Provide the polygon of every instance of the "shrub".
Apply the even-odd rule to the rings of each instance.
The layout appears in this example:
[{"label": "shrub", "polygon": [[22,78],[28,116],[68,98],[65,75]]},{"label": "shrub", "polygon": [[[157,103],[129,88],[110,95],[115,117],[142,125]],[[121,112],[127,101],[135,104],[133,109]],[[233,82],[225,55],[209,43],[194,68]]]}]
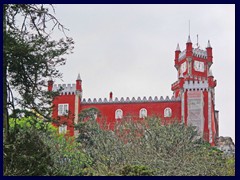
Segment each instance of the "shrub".
[{"label": "shrub", "polygon": [[4,143],[4,175],[7,176],[9,175],[14,176],[34,176],[45,175],[49,173],[49,171],[53,165],[53,160],[51,157],[51,148],[47,145],[44,142],[40,137],[38,132],[35,129],[32,128],[28,129],[19,129],[16,134],[10,133],[10,136],[15,136],[12,141],[8,144]]},{"label": "shrub", "polygon": [[79,143],[74,142],[74,139],[57,133],[57,129],[50,124],[44,123],[40,120],[33,117],[28,117],[16,121],[16,123],[11,122],[10,130],[11,140],[7,145],[4,141],[4,175],[25,176],[39,176],[54,175],[60,176],[68,175],[66,176],[81,175],[89,175],[93,174],[91,167],[91,160],[79,147]]},{"label": "shrub", "polygon": [[116,125],[114,131],[107,130],[102,130],[96,121],[92,119],[86,122],[81,122],[81,131],[86,133],[85,138],[80,134],[77,140],[82,144],[82,147],[85,151],[93,160],[93,168],[96,172],[96,175],[102,175],[115,174],[122,175],[133,174],[137,175],[145,172],[147,170],[139,167],[146,167],[148,172],[154,172],[154,175],[168,176],[182,176],[215,175],[226,175],[226,161],[223,157],[221,151],[211,147],[209,143],[204,142],[200,137],[195,127],[190,126],[186,126],[177,122],[165,123],[158,118],[151,117],[144,120],[134,121],[123,120]]}]

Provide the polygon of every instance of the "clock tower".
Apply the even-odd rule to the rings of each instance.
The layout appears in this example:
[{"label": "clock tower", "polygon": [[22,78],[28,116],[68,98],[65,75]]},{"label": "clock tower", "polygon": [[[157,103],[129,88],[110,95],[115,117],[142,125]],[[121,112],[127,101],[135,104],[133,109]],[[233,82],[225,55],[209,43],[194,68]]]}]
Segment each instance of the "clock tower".
[{"label": "clock tower", "polygon": [[176,70],[177,68],[178,80],[172,84],[171,88],[175,97],[176,98],[181,97],[181,121],[187,125],[191,125],[196,126],[200,135],[207,141],[214,145],[216,137],[218,137],[218,111],[215,110],[215,95],[216,79],[215,81],[211,71],[212,59],[212,48],[209,40],[205,49],[201,49],[197,43],[197,47],[193,47],[190,36],[189,34],[186,46],[186,50],[181,51],[178,43],[175,53],[175,57],[174,62]]}]

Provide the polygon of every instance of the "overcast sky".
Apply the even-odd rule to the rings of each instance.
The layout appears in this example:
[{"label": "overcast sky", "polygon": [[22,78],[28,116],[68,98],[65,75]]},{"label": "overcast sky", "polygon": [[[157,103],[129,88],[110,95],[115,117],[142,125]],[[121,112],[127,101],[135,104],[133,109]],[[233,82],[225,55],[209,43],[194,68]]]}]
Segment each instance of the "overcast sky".
[{"label": "overcast sky", "polygon": [[185,49],[188,33],[189,35],[189,19],[191,24],[190,33],[193,45],[197,43],[197,35],[198,33],[200,47],[204,49],[207,45],[207,41],[210,40],[213,50],[213,64],[211,68],[214,76],[217,81],[216,94],[216,104],[215,108],[219,110],[220,130],[220,136],[231,136],[235,143],[235,5],[224,4],[222,5],[161,5],[146,5],[65,5],[55,5],[56,11],[56,15],[62,24],[71,30],[66,34],[75,40],[75,46],[74,53],[68,56],[67,64],[59,69],[63,72],[63,81],[57,79],[56,83],[75,83],[78,73],[81,74],[83,89],[83,98],[104,98],[109,96],[109,92],[113,91],[113,97],[127,97],[172,96],[171,84],[177,80],[177,72],[174,66],[174,52],[178,42],[181,50]]}]

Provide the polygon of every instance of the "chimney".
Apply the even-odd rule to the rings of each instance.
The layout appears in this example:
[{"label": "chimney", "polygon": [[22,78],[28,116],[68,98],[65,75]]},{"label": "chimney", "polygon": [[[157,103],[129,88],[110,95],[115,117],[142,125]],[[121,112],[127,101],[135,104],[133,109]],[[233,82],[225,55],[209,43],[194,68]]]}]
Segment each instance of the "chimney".
[{"label": "chimney", "polygon": [[52,91],[53,87],[53,81],[51,77],[50,78],[48,81],[48,91]]},{"label": "chimney", "polygon": [[113,97],[113,93],[111,91],[109,94],[109,98],[111,101]]}]

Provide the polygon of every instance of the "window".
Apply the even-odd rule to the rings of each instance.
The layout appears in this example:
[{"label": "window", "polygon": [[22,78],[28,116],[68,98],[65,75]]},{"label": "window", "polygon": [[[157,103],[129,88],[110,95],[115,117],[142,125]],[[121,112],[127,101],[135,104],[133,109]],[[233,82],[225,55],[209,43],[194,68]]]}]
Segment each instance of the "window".
[{"label": "window", "polygon": [[145,108],[141,108],[143,109],[140,109],[139,113],[139,117],[142,118],[148,117],[147,116],[147,110]]},{"label": "window", "polygon": [[165,108],[164,113],[164,117],[171,117],[172,116],[172,112],[171,108]]},{"label": "window", "polygon": [[69,114],[68,113],[68,108],[69,108],[68,104],[58,104],[58,116],[61,116]]},{"label": "window", "polygon": [[60,125],[59,128],[59,134],[66,134],[67,130],[67,125]]},{"label": "window", "polygon": [[115,119],[121,119],[123,116],[123,111],[121,109],[117,109],[115,112]]}]

